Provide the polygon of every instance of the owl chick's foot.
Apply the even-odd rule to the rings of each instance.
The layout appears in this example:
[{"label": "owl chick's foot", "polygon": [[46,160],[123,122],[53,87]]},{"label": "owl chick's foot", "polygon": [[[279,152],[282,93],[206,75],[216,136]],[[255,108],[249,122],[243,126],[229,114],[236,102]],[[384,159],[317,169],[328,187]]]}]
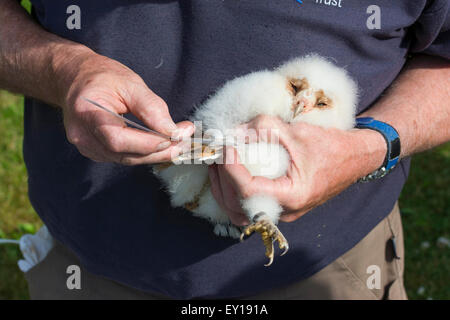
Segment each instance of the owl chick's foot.
[{"label": "owl chick's foot", "polygon": [[243,242],[244,236],[250,236],[253,232],[257,232],[261,235],[264,245],[266,249],[265,255],[269,258],[269,262],[264,266],[269,266],[272,264],[274,257],[274,247],[273,243],[277,240],[279,244],[279,248],[283,250],[281,256],[285,254],[289,250],[289,246],[287,241],[276,225],[263,213],[255,215],[254,222],[245,228],[240,237],[241,242],[242,240]]}]

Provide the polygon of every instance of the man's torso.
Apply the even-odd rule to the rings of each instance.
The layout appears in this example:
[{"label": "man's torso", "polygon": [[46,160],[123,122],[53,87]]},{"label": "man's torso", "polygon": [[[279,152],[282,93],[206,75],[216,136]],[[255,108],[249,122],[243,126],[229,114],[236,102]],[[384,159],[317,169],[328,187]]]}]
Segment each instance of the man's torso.
[{"label": "man's torso", "polygon": [[[35,100],[27,100],[26,107],[24,152],[29,174],[30,200],[54,236],[74,251],[89,270],[136,288],[178,298],[211,297],[228,297],[250,295],[310,276],[351,248],[391,211],[407,177],[409,162],[405,160],[389,175],[382,180],[352,186],[346,191],[292,223],[280,223],[280,229],[290,241],[291,251],[268,268],[264,267],[265,258],[261,243],[254,236],[244,243],[214,235],[208,222],[191,216],[186,210],[171,208],[167,197],[148,166],[126,167],[108,163],[95,163],[83,157],[66,140],[60,112]],[[63,37],[85,44],[99,53],[118,60],[139,74],[153,91],[165,100],[175,121],[185,120],[196,105],[228,80],[252,71],[275,67],[287,59],[313,52],[332,59],[341,67],[345,67],[358,83],[360,90],[359,112],[369,107],[392,82],[404,65],[411,40],[407,28],[418,19],[427,1],[375,1],[382,11],[381,29],[368,29],[367,21],[371,14],[366,11],[374,2],[341,0],[334,6],[332,1],[305,1],[301,4],[294,0],[272,1],[123,1],[63,1],[34,0],[33,4],[40,22],[46,29]],[[71,4],[79,6],[81,14],[81,29],[68,29],[66,20],[72,15],[66,11]]]}]

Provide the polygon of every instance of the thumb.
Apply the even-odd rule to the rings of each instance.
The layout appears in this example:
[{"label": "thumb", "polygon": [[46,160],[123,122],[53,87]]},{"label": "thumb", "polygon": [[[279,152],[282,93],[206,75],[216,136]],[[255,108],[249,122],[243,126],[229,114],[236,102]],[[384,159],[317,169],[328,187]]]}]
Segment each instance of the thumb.
[{"label": "thumb", "polygon": [[168,107],[165,101],[154,93],[147,87],[144,86],[134,90],[131,100],[127,105],[130,111],[146,125],[151,129],[167,135],[172,136],[177,134],[177,126],[171,118]]},{"label": "thumb", "polygon": [[222,167],[226,177],[232,184],[236,189],[240,191],[250,184],[252,181],[252,177],[250,173],[245,166],[241,163],[240,159],[239,154],[236,149],[230,146],[226,146],[224,149],[224,163]]}]

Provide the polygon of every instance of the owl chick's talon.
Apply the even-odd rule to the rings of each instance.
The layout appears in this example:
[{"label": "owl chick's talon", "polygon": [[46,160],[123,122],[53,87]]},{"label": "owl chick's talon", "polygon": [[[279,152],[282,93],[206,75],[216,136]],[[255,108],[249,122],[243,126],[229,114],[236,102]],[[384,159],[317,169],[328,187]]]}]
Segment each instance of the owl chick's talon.
[{"label": "owl chick's talon", "polygon": [[274,250],[273,241],[270,241],[270,244],[265,242],[264,243],[266,247],[266,253],[265,253],[268,258],[269,258],[269,262],[263,266],[269,267],[273,262],[274,256]]},{"label": "owl chick's talon", "polygon": [[283,238],[282,240],[278,240],[280,249],[284,251],[279,255],[281,256],[285,255],[288,251],[289,250],[289,246],[287,241],[284,237],[284,236],[281,235],[281,233],[280,234],[282,237]]},{"label": "owl chick's talon", "polygon": [[267,218],[262,215],[258,217],[257,221],[255,221],[251,224],[245,228],[240,237],[241,243],[244,239],[244,236],[249,236],[253,233],[256,232],[260,234],[262,238],[264,245],[266,249],[265,255],[269,258],[269,262],[264,266],[269,266],[272,264],[274,257],[274,247],[273,242],[278,241],[280,250],[284,250],[282,251],[281,256],[287,253],[289,246],[287,241],[278,228],[274,223]]}]

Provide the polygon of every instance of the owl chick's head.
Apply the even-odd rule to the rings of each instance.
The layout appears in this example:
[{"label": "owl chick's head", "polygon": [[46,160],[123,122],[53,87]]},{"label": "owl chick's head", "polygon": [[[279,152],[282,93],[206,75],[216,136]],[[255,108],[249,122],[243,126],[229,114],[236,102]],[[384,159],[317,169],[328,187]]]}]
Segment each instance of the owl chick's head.
[{"label": "owl chick's head", "polygon": [[325,127],[334,127],[345,130],[352,128],[354,125],[354,118],[356,110],[357,100],[357,85],[348,74],[345,69],[338,67],[329,61],[317,55],[310,55],[305,57],[292,60],[279,67],[276,71],[285,77],[288,89],[293,96],[292,113],[292,122],[303,121],[313,124]]}]

